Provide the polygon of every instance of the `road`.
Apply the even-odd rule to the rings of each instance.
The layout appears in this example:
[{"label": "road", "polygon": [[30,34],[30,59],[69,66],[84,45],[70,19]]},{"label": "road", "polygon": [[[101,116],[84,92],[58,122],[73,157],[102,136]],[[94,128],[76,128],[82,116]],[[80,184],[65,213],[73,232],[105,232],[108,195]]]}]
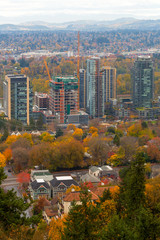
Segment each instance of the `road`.
[{"label": "road", "polygon": [[[6,167],[5,166],[4,171],[7,177],[2,183],[1,187],[5,190],[7,190],[5,191],[11,190],[13,189],[17,196],[22,198],[22,195],[20,191],[19,190],[19,183],[17,182],[17,178],[14,173],[10,172],[8,172],[8,169],[10,168]],[[32,215],[31,213],[32,207],[31,205],[25,212],[26,213],[26,217],[31,217]]]},{"label": "road", "polygon": [[3,189],[9,191],[7,190],[11,190],[13,189],[16,193],[18,197],[22,197],[22,196],[18,188],[19,186],[19,182],[18,184],[16,176],[11,172],[8,172],[8,169],[10,168],[6,167],[5,166],[4,171],[7,177],[2,183],[1,187],[3,187]]}]

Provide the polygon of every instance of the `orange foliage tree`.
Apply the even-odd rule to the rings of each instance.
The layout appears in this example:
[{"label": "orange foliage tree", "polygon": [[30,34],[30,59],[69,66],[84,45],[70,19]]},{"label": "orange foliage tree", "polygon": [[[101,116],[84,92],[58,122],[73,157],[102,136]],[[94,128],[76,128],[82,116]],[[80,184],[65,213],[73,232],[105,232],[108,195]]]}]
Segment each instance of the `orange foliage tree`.
[{"label": "orange foliage tree", "polygon": [[155,160],[159,162],[160,160],[160,138],[158,137],[153,138],[150,142],[149,140],[148,144],[147,152],[148,156],[152,159],[150,160]]},{"label": "orange foliage tree", "polygon": [[12,152],[10,148],[9,148],[5,149],[5,151],[3,153],[4,157],[5,155],[6,161],[10,161],[12,156]]},{"label": "orange foliage tree", "polygon": [[52,240],[61,240],[62,238],[64,228],[64,224],[65,218],[60,218],[56,219],[52,218],[52,219],[49,226],[49,238]]},{"label": "orange foliage tree", "polygon": [[4,155],[1,153],[0,154],[0,168],[1,168],[5,167],[6,163],[6,159]]}]

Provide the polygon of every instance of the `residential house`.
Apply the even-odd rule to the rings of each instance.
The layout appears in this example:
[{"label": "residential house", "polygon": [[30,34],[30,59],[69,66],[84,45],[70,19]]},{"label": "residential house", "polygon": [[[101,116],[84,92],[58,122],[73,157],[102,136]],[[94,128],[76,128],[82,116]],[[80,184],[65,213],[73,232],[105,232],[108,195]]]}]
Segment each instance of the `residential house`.
[{"label": "residential house", "polygon": [[96,177],[100,177],[100,174],[102,170],[101,167],[95,166],[91,166],[89,169],[89,174]]},{"label": "residential house", "polygon": [[48,225],[50,223],[52,218],[55,217],[53,218],[58,218],[58,209],[55,209],[51,206],[46,206],[45,208],[44,206],[43,217],[44,219],[47,223]]},{"label": "residential house", "polygon": [[51,197],[54,197],[59,196],[57,197],[61,198],[65,195],[64,194],[68,188],[72,186],[72,185],[79,186],[79,184],[70,176],[58,176],[60,177],[55,177],[50,181],[51,191]]},{"label": "residential house", "polygon": [[[69,211],[71,207],[71,204],[74,200],[76,204],[79,205],[81,204],[80,197],[80,193],[82,192],[78,191],[73,191],[75,192],[71,192],[66,195],[63,200],[64,212],[64,214],[68,214]],[[91,201],[97,201],[99,199],[97,195],[91,191],[90,190],[91,196]]]},{"label": "residential house", "polygon": [[90,182],[94,185],[98,185],[96,184],[100,183],[100,179],[99,178],[92,175],[88,173],[85,174],[80,177],[80,180],[83,182]]},{"label": "residential house", "polygon": [[41,197],[50,198],[50,187],[48,183],[42,179],[37,179],[30,183],[29,188],[31,196],[33,199],[34,200],[35,200]]}]

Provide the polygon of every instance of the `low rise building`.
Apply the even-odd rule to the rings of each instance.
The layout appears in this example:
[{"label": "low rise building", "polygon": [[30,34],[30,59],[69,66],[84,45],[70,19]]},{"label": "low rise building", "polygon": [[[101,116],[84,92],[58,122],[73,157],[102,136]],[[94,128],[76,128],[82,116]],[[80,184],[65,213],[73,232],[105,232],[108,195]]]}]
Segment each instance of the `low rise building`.
[{"label": "low rise building", "polygon": [[30,183],[29,188],[31,196],[33,199],[34,200],[35,200],[41,197],[44,197],[48,199],[50,198],[50,187],[48,183],[42,179],[37,179]]},{"label": "low rise building", "polygon": [[67,189],[73,185],[75,186],[79,186],[79,184],[70,176],[58,176],[60,177],[55,177],[50,181],[51,189],[51,197],[54,197],[59,196],[57,197],[62,198]]},{"label": "low rise building", "polygon": [[[68,214],[68,213],[71,208],[71,204],[74,200],[76,204],[79,205],[81,204],[80,197],[81,192],[79,191],[74,191],[76,192],[71,192],[65,196],[64,200],[63,198],[64,213],[64,214]],[[91,191],[90,190],[91,197],[91,201],[97,201],[99,199],[97,195]]]}]

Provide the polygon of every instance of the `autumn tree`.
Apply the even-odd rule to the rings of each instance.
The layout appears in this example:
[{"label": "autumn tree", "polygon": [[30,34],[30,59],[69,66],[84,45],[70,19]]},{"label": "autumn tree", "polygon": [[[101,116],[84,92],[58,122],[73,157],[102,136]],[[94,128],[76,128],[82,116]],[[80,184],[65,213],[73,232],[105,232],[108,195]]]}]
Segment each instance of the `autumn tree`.
[{"label": "autumn tree", "polygon": [[53,142],[55,138],[55,137],[50,135],[48,132],[43,132],[45,133],[42,133],[40,137],[42,143],[43,142]]},{"label": "autumn tree", "polygon": [[49,168],[51,160],[52,160],[52,156],[53,150],[52,145],[50,143],[44,142],[46,143],[43,143],[36,145],[33,146],[29,153],[29,165],[33,167],[34,166],[39,166],[47,168]]},{"label": "autumn tree", "polygon": [[14,163],[15,168],[19,173],[19,171],[27,168],[29,159],[29,153],[27,149],[20,147],[16,147],[18,148],[14,148],[12,151],[12,155]]},{"label": "autumn tree", "polygon": [[80,141],[81,139],[82,141],[83,131],[83,130],[79,128],[76,128],[73,134],[72,135],[75,139]]},{"label": "autumn tree", "polygon": [[64,224],[65,218],[57,218],[59,219],[52,218],[52,219],[49,226],[49,238],[52,240],[62,240],[63,233],[64,229]]},{"label": "autumn tree", "polygon": [[45,221],[43,220],[41,220],[41,221],[38,225],[32,239],[33,240],[48,239],[49,233],[49,227]]},{"label": "autumn tree", "polygon": [[11,144],[10,148],[13,150],[14,149],[19,148],[28,149],[28,151],[31,147],[31,144],[29,140],[27,138],[23,138],[21,137],[19,138]]},{"label": "autumn tree", "polygon": [[138,141],[136,137],[126,136],[124,137],[122,137],[120,141],[120,144],[121,146],[124,150],[124,159],[123,157],[124,161],[122,162],[126,163],[131,160],[133,159],[134,155],[135,154],[138,147]]},{"label": "autumn tree", "polygon": [[92,137],[88,143],[89,151],[92,157],[93,163],[94,164],[101,165],[107,160],[108,156],[109,149],[110,149],[108,144],[106,140],[101,137]]},{"label": "autumn tree", "polygon": [[24,171],[20,173],[17,175],[17,181],[23,185],[23,187],[27,187],[30,181],[30,174],[26,171]]},{"label": "autumn tree", "polygon": [[33,213],[36,215],[42,213],[42,209],[43,211],[45,204],[46,206],[46,200],[48,203],[48,200],[44,197],[42,197],[38,199],[34,204],[33,209]]},{"label": "autumn tree", "polygon": [[74,139],[72,139],[70,140],[65,142],[61,141],[61,142],[56,144],[52,153],[51,167],[52,169],[56,169],[57,167],[61,168],[65,168],[82,167],[84,164],[83,158],[84,156],[84,149],[82,143]]},{"label": "autumn tree", "polygon": [[1,168],[5,167],[6,163],[6,159],[4,155],[0,153],[0,168]]},{"label": "autumn tree", "polygon": [[5,156],[7,162],[10,161],[12,156],[12,152],[10,148],[6,148],[4,152],[3,153],[4,157]]},{"label": "autumn tree", "polygon": [[152,161],[156,161],[159,162],[160,160],[160,138],[158,137],[153,138],[151,141],[149,141],[147,145],[148,145],[147,152],[148,155]]}]

